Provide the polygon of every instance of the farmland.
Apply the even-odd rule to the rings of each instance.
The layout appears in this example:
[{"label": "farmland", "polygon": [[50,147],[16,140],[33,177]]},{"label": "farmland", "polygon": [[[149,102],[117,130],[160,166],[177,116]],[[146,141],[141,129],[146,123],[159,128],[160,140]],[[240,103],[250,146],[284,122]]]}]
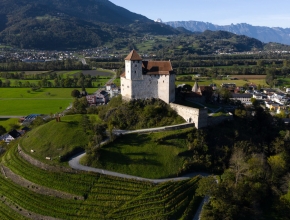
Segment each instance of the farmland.
[{"label": "farmland", "polygon": [[[7,167],[14,173],[34,183],[54,189],[83,197],[83,199],[66,199],[49,196],[33,192],[29,187],[23,187],[8,179],[0,174],[0,195],[6,202],[1,204],[0,219],[26,219],[20,215],[29,212],[33,217],[36,213],[44,216],[51,216],[55,218],[68,219],[178,219],[182,218],[185,219],[192,218],[201,200],[200,197],[195,196],[195,191],[200,177],[193,178],[177,182],[167,182],[155,185],[149,182],[142,182],[135,180],[128,180],[120,178],[88,173],[75,173],[43,170],[32,165],[19,156],[15,143],[2,158],[2,164]],[[15,211],[12,210],[13,206]]]},{"label": "farmland", "polygon": [[[27,115],[32,113],[47,114],[54,114],[63,110],[67,108],[73,100],[71,96],[71,92],[74,88],[43,87],[38,89],[26,88],[20,88],[19,85],[25,85],[26,82],[28,82],[32,85],[37,85],[40,80],[32,79],[9,79],[10,83],[10,88],[0,88],[0,104],[1,106],[0,111],[0,115],[5,116],[18,116]],[[94,88],[86,88],[86,91],[90,94],[94,92],[99,88],[100,88],[113,76],[113,72],[108,70],[86,70],[82,71],[56,71],[55,73],[63,78],[72,77],[76,76],[82,72],[85,75],[98,76],[92,84]],[[37,77],[38,74],[42,75],[48,72],[34,71],[27,71],[24,76],[29,78],[33,77]],[[53,84],[53,80],[47,80],[52,84]],[[6,80],[2,78],[2,82]],[[11,72],[13,74],[17,72]]]},{"label": "farmland", "polygon": [[[12,115],[20,116],[29,114],[33,113],[46,114],[56,113],[61,111],[67,108],[73,100],[71,96],[71,92],[74,88],[43,88],[37,91],[32,91],[26,88],[0,88],[1,93],[0,96],[0,102],[1,106],[0,111],[0,115],[14,116]],[[96,91],[95,87],[86,89],[88,93],[92,93]]]},{"label": "farmland", "polygon": [[[211,84],[216,84],[219,88],[222,83],[235,83],[237,87],[238,86],[243,86],[246,84],[251,84],[260,85],[263,87],[268,87],[268,86],[265,80],[266,76],[264,75],[231,75],[230,78],[225,77],[222,79],[213,79],[209,77],[201,77],[195,78],[194,75],[177,75],[176,85],[183,84],[188,84],[192,86],[194,85],[195,81],[197,81],[199,85],[205,86],[209,86]],[[182,80],[183,76],[192,76],[191,80]]]}]

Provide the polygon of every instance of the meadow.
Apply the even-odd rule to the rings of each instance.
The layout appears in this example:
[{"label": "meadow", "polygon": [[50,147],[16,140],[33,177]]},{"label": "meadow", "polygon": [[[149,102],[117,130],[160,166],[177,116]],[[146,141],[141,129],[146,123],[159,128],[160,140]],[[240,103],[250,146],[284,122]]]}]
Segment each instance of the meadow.
[{"label": "meadow", "polygon": [[99,160],[88,161],[87,157],[82,158],[81,162],[86,165],[92,166],[117,172],[148,178],[163,178],[176,176],[183,164],[187,156],[178,156],[183,152],[187,152],[187,147],[186,138],[191,129],[183,129],[185,130],[180,130],[147,134],[136,134],[124,135],[113,142],[102,147],[101,152],[101,156]]},{"label": "meadow", "polygon": [[[237,87],[238,86],[243,86],[246,84],[250,84],[261,85],[261,87],[268,87],[267,83],[266,83],[265,79],[260,79],[246,78],[246,77],[243,79],[239,79],[235,80],[225,79],[221,80],[211,79],[197,78],[197,81],[199,85],[204,86],[208,86],[211,84],[216,84],[218,88],[219,87],[220,87],[222,83],[235,83]],[[184,80],[176,80],[175,84],[177,85],[184,84],[188,84],[192,86],[195,84],[195,80],[186,81]]]},{"label": "meadow", "polygon": [[[0,116],[23,116],[34,113],[41,114],[54,114],[59,112],[65,109],[73,102],[73,98],[71,96],[71,91],[75,88],[43,88],[36,91],[32,91],[28,88],[0,88]],[[96,91],[96,88],[89,88],[85,90],[89,93],[92,93]]]},{"label": "meadow", "polygon": [[0,118],[0,125],[4,127],[7,130],[5,131],[10,131],[15,125],[20,126],[19,121],[18,123],[18,118]]}]

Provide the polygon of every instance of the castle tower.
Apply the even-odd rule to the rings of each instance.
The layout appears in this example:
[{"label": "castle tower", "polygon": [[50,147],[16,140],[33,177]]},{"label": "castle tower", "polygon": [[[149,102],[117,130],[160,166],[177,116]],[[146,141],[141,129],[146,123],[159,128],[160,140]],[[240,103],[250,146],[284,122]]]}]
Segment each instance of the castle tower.
[{"label": "castle tower", "polygon": [[142,59],[139,55],[135,50],[132,50],[129,55],[125,58],[125,71],[126,79],[133,80],[141,80],[143,79],[142,74]]},{"label": "castle tower", "polygon": [[199,86],[197,82],[197,80],[192,88],[192,92],[199,94],[201,94],[201,91]]}]

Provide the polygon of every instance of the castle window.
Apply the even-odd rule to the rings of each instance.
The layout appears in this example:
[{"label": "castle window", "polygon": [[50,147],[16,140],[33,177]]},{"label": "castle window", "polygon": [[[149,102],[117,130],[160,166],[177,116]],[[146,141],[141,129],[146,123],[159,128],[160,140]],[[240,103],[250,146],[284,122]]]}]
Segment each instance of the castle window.
[{"label": "castle window", "polygon": [[135,73],[136,75],[136,70]]},{"label": "castle window", "polygon": [[163,82],[164,84],[164,79]]},{"label": "castle window", "polygon": [[135,67],[137,67],[137,64],[135,64]]},{"label": "castle window", "polygon": [[126,87],[129,88],[129,86]]}]

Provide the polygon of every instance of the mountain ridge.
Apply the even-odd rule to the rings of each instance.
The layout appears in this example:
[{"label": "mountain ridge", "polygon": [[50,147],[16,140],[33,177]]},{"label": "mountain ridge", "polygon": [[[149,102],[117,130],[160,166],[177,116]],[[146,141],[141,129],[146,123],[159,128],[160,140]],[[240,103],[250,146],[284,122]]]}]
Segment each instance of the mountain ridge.
[{"label": "mountain ridge", "polygon": [[117,37],[125,37],[130,34],[142,33],[161,34],[177,34],[181,32],[167,25],[155,22],[142,15],[137,14],[114,4],[107,0],[44,0],[40,1],[36,0],[0,0],[0,30],[0,42],[23,48],[60,49],[97,47]]},{"label": "mountain ridge", "polygon": [[271,27],[261,26],[254,26],[246,23],[242,23],[226,25],[217,25],[209,22],[195,21],[177,21],[163,22],[175,28],[182,27],[190,31],[195,32],[203,32],[206,30],[216,31],[220,30],[229,32],[240,35],[245,35],[249,37],[255,38],[265,43],[274,42],[290,45],[290,28]]}]

